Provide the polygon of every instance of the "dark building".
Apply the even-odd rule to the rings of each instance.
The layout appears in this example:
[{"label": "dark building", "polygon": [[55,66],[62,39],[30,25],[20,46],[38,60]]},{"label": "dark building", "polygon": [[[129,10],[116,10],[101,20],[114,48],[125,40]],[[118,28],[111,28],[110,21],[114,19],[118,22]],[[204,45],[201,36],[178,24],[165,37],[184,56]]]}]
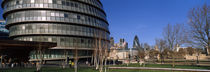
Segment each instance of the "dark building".
[{"label": "dark building", "polygon": [[141,51],[145,50],[141,47],[138,36],[137,35],[134,37],[133,44],[133,48]]},{"label": "dark building", "polygon": [[[106,19],[106,15],[103,9],[103,7],[100,1],[98,0],[2,0],[2,7],[4,10],[3,16],[6,21],[6,28],[9,29],[9,37],[15,40],[28,41],[48,42],[52,42],[57,43],[57,47],[54,47],[49,50],[48,49],[45,53],[44,58],[48,60],[57,60],[66,59],[66,57],[73,58],[75,49],[79,50],[79,57],[83,58],[87,58],[92,56],[92,53],[94,49],[97,45],[99,41],[97,40],[101,40],[101,44],[105,44],[109,43],[109,37],[110,33],[108,27],[109,25]],[[34,52],[31,52],[31,60],[38,59],[36,58],[40,56],[35,56]]]}]

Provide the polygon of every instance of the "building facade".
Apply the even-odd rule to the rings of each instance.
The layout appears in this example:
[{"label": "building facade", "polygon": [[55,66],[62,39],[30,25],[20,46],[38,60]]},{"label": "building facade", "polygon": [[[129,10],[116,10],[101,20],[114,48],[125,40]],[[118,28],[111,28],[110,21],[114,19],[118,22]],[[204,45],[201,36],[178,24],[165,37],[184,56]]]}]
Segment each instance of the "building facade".
[{"label": "building facade", "polygon": [[[15,40],[29,41],[48,42],[52,42],[57,43],[57,47],[51,48],[52,49],[46,51],[44,57],[46,59],[52,60],[55,59],[64,59],[67,57],[73,58],[75,49],[79,50],[78,56],[85,58],[91,56],[94,49],[97,45],[100,40],[100,44],[104,44],[108,45],[109,41],[109,37],[110,33],[108,27],[109,25],[107,21],[105,11],[104,13],[103,7],[100,1],[98,0],[3,0],[2,3],[2,7],[4,10],[3,16],[6,21],[6,26],[9,30],[10,32],[9,37],[14,39]],[[31,53],[31,59],[38,59],[36,58],[40,56],[35,56],[35,51]]]},{"label": "building facade", "polygon": [[124,40],[126,39],[119,39],[121,40],[117,43],[114,42],[114,38],[112,36],[110,40],[111,46],[109,54],[108,59],[113,60],[120,60],[124,61],[124,60],[128,59],[129,55],[128,43]]}]

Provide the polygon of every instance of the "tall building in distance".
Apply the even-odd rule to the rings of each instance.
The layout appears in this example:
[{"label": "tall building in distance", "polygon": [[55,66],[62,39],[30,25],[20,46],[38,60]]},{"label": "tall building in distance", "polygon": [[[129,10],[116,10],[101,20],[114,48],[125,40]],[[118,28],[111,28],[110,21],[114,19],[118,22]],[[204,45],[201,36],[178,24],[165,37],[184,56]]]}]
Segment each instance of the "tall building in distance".
[{"label": "tall building in distance", "polygon": [[129,57],[129,51],[130,51],[128,47],[128,43],[124,40],[126,39],[121,38],[117,44],[116,42],[115,44],[114,39],[115,38],[111,37],[110,42],[111,46],[109,54],[108,59],[113,60],[120,60],[124,62],[125,59]]},{"label": "tall building in distance", "polygon": [[[57,47],[51,48],[52,49],[46,51],[44,57],[44,59],[51,60],[59,60],[66,59],[66,55],[64,55],[64,51],[68,50],[67,51],[67,53],[65,53],[69,58],[73,58],[75,49],[79,50],[79,54],[78,52],[79,57],[83,58],[87,58],[92,56],[93,51],[97,43],[95,43],[101,41],[101,44],[109,44],[110,34],[108,27],[109,25],[106,18],[106,15],[103,9],[102,3],[98,0],[2,0],[2,7],[4,11],[3,16],[6,21],[6,27],[10,30],[9,37],[15,40],[28,41],[49,42],[53,42],[57,43]],[[30,59],[33,60],[37,59],[34,53],[36,52],[32,52],[31,55]]]}]

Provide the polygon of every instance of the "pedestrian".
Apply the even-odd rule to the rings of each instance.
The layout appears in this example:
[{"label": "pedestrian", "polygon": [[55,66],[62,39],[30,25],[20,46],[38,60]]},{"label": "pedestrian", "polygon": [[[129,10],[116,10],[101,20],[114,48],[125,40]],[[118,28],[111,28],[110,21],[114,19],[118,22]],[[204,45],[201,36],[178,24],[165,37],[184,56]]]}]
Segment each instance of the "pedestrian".
[{"label": "pedestrian", "polygon": [[74,66],[74,62],[72,62],[72,66]]},{"label": "pedestrian", "polygon": [[70,68],[71,67],[72,61],[70,59],[69,63]]}]

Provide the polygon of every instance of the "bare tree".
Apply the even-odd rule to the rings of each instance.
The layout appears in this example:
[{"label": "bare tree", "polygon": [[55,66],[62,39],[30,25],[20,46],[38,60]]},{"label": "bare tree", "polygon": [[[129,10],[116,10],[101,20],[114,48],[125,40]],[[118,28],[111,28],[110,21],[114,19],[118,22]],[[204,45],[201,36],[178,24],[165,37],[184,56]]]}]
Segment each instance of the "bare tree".
[{"label": "bare tree", "polygon": [[187,54],[187,50],[183,48],[180,48],[177,54],[179,56],[177,57],[183,58],[185,58],[183,57]]},{"label": "bare tree", "polygon": [[156,58],[157,60],[157,57],[159,53],[159,52],[153,49],[152,48],[149,52],[149,58],[152,59],[153,63],[155,60]]},{"label": "bare tree", "polygon": [[144,43],[143,47],[145,51],[149,51],[151,48],[151,47],[148,43]]},{"label": "bare tree", "polygon": [[103,59],[104,55],[102,54],[104,54],[102,42],[102,35],[101,37],[102,34],[100,32],[99,37],[99,53],[98,51],[99,59],[99,69],[100,67],[99,72],[102,72],[103,70],[103,65],[104,57]]},{"label": "bare tree", "polygon": [[74,39],[74,48],[75,46],[74,53],[74,68],[75,72],[78,72],[78,58],[79,60],[78,55],[78,40],[76,39]]},{"label": "bare tree", "polygon": [[165,41],[166,39],[167,44],[169,47],[169,49],[174,50],[178,44],[179,45],[180,45],[184,43],[185,41],[184,37],[185,39],[185,33],[184,35],[185,31],[183,27],[184,27],[184,26],[180,24],[177,24],[173,26],[173,25],[168,24],[167,27],[164,28],[164,30],[163,34]]},{"label": "bare tree", "polygon": [[97,33],[95,32],[94,34],[95,38],[95,42],[94,47],[95,45],[94,50],[93,56],[94,58],[94,65],[96,68],[97,71],[99,67],[98,63],[99,65],[98,61],[99,63],[98,58],[98,51],[99,51],[98,47],[99,49],[98,45],[99,47],[98,42],[99,41],[97,37]]},{"label": "bare tree", "polygon": [[[140,59],[144,59],[145,57],[145,52],[143,51],[138,51],[139,60]],[[139,62],[139,61],[138,60],[138,62]]]},{"label": "bare tree", "polygon": [[[107,36],[104,34],[102,33],[104,32],[97,31],[99,32],[95,32],[95,42],[94,55],[93,53],[94,57],[94,65],[96,68],[97,71],[99,69],[100,72],[103,72],[104,64],[106,65],[104,66],[106,66],[107,59],[108,53],[108,46],[109,42],[108,44],[106,40]],[[105,68],[105,72],[106,70],[106,68]]]},{"label": "bare tree", "polygon": [[172,56],[173,51],[168,48],[165,48],[162,53],[164,58],[164,59],[169,58],[173,57]]},{"label": "bare tree", "polygon": [[104,47],[105,51],[104,49],[105,53],[104,51],[105,61],[105,72],[107,72],[107,62],[108,54],[108,50],[110,43],[106,41],[107,37],[107,35],[105,35],[105,41],[104,45],[106,45]]},{"label": "bare tree", "polygon": [[[167,47],[168,46],[170,50],[174,51],[177,47],[184,43],[185,41],[184,36],[185,38],[185,33],[184,35],[185,30],[183,30],[184,28],[183,29],[184,26],[180,24],[177,24],[173,26],[173,25],[168,24],[166,28],[164,28],[164,30],[163,34],[165,39],[167,43]],[[175,67],[175,62],[174,64],[175,60],[175,54],[172,54],[173,62],[173,67]],[[171,52],[174,53],[176,52]]]},{"label": "bare tree", "polygon": [[186,48],[187,50],[187,54],[191,55],[191,57],[194,53],[195,55],[196,50],[194,48],[190,47]]},{"label": "bare tree", "polygon": [[102,34],[102,32],[99,32],[99,59],[100,63],[98,64],[100,64],[100,68],[99,71],[102,72],[103,72],[103,68],[105,67],[105,72],[106,72],[106,67],[108,52],[108,44],[110,44],[106,41],[107,37],[106,34]]},{"label": "bare tree", "polygon": [[206,3],[204,6],[203,4],[203,7],[194,8],[190,11],[189,18],[190,33],[192,33],[193,41],[193,43],[197,43],[195,44],[202,46],[205,50],[207,55],[209,55],[210,41],[210,27],[209,23],[210,19],[209,20],[210,16],[209,14],[210,12],[209,7]]},{"label": "bare tree", "polygon": [[165,62],[164,61],[164,57],[163,53],[164,49],[166,49],[167,48],[166,43],[166,41],[162,39],[156,39],[155,43],[156,41],[156,47],[159,51],[161,63]]}]

